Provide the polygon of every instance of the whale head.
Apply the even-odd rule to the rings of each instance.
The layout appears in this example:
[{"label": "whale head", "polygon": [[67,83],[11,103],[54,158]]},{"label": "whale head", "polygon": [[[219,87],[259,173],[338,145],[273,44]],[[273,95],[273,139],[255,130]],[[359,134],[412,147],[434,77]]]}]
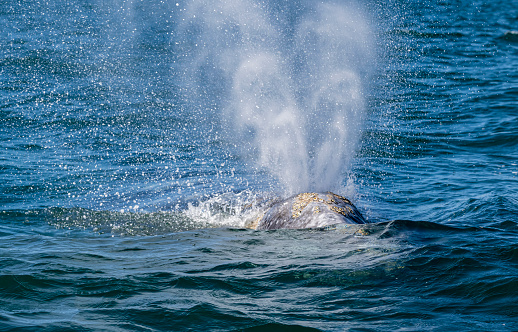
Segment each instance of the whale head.
[{"label": "whale head", "polygon": [[325,193],[302,193],[277,202],[270,207],[256,222],[255,229],[259,230],[290,229],[319,228],[343,223],[348,224],[365,224],[367,222],[355,206],[346,198],[330,192]]}]

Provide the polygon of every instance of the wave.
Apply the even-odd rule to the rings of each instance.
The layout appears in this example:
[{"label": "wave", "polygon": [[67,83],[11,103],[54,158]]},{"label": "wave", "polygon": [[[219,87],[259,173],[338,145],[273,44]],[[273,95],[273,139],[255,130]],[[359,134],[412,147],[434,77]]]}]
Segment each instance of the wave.
[{"label": "wave", "polygon": [[[184,329],[238,330],[257,329],[267,326],[274,328],[341,330],[346,322],[374,328],[381,325],[411,324],[416,319],[429,325],[459,312],[497,319],[513,317],[517,282],[515,271],[518,255],[515,231],[473,227],[451,227],[432,222],[398,220],[330,229],[259,231],[220,228],[146,236],[88,236],[88,232],[73,233],[58,231],[51,236],[39,235],[46,242],[36,241],[40,248],[15,257],[9,261],[3,258],[0,279],[0,300],[7,302],[0,312],[3,325],[12,327],[33,327],[81,329],[102,326],[104,330],[131,329],[141,326],[160,330],[170,328],[171,322]],[[493,305],[498,307],[498,314],[492,309]]]}]

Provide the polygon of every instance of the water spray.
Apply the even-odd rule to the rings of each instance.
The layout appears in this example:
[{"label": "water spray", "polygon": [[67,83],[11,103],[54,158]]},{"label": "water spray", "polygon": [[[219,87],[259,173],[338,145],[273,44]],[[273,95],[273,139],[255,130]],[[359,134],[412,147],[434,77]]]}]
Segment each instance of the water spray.
[{"label": "water spray", "polygon": [[185,74],[193,98],[206,101],[215,107],[223,121],[227,138],[235,143],[254,167],[266,169],[279,180],[287,194],[308,191],[339,191],[351,169],[352,161],[360,138],[362,122],[366,109],[365,96],[373,63],[373,35],[363,13],[355,3],[326,1],[317,3],[308,2],[283,5],[259,3],[249,0],[217,1],[195,0],[184,12],[180,30],[185,39],[183,43],[190,59]]}]

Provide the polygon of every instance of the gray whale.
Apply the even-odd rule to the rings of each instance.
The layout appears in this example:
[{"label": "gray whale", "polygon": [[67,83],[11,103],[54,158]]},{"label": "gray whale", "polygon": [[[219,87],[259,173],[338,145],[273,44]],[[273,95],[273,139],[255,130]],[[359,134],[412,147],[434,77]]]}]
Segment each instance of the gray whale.
[{"label": "gray whale", "polygon": [[259,230],[290,229],[319,228],[339,224],[365,224],[367,222],[355,206],[346,198],[330,192],[325,193],[302,193],[280,201],[272,205],[261,217],[257,219],[252,228]]}]

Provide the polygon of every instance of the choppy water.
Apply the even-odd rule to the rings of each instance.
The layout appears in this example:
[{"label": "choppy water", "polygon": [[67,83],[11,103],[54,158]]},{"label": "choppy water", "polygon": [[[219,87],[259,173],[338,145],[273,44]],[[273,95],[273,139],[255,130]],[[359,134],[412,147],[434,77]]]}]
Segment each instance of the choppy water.
[{"label": "choppy water", "polygon": [[[339,16],[326,20],[313,2],[189,1],[6,1],[0,3],[0,244],[0,330],[68,330],[117,331],[134,330],[365,331],[407,330],[518,331],[518,62],[518,3],[514,1],[417,1],[369,2],[361,6],[348,2],[323,2]],[[335,180],[333,189],[351,198],[372,224],[321,230],[255,231],[241,228],[261,211],[263,200],[290,192],[294,180],[271,165],[286,165],[281,152],[298,143],[307,144],[302,152],[290,155],[292,169],[310,174],[304,167],[323,164]],[[248,114],[236,105],[242,95],[230,92],[236,81],[238,64],[206,51],[229,51],[240,58],[268,50],[278,70],[259,77],[283,81],[259,91],[249,90],[249,99],[264,106],[286,105],[313,130],[326,127],[308,108],[328,105],[326,116],[349,121],[350,126],[336,127],[338,138],[347,130],[360,137],[334,156],[338,166],[314,161],[333,136],[273,136],[265,129],[269,121],[238,122],[239,116]],[[359,77],[352,89],[322,84],[327,74],[332,82],[338,72]],[[353,31],[359,22],[370,31],[364,34],[326,33],[324,28],[344,24]],[[233,33],[213,32],[216,27],[249,33],[254,43],[230,39]],[[368,51],[354,45],[343,59],[330,41],[344,49],[346,42],[368,44]],[[298,38],[305,33],[325,37],[305,48]],[[269,150],[258,137],[282,144]],[[234,20],[250,23],[250,31],[239,30]],[[324,102],[317,92],[331,89]],[[352,104],[344,96],[361,96]],[[341,21],[347,11],[357,16]],[[306,178],[301,189],[314,186]],[[319,55],[327,59],[310,66]],[[307,177],[323,177],[317,171]]]}]

